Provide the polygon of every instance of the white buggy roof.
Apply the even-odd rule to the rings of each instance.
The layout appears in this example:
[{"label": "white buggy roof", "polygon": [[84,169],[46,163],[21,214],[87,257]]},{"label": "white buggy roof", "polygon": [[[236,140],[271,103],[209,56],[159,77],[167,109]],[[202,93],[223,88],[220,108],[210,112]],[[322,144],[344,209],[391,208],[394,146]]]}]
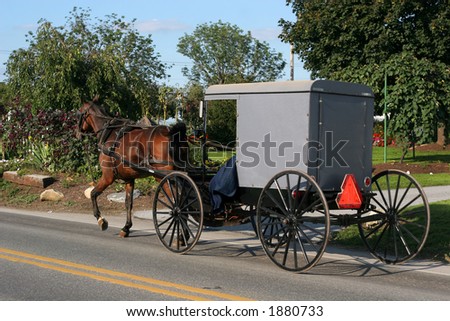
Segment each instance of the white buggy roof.
[{"label": "white buggy roof", "polygon": [[304,80],[300,81],[265,82],[259,83],[249,83],[233,84],[215,85],[208,87],[205,93],[205,100],[239,99],[239,95],[250,94],[272,94],[295,93],[303,93],[316,92],[336,94],[341,94],[351,96],[358,96],[373,97],[373,92],[366,86],[358,84],[325,80]]}]

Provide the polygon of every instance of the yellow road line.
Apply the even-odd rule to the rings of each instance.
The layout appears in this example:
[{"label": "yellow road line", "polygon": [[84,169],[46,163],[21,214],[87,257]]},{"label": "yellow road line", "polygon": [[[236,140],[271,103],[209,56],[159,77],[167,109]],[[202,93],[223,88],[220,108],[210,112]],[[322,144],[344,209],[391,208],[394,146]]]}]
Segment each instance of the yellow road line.
[{"label": "yellow road line", "polygon": [[[127,281],[81,271],[75,270],[76,269],[107,275],[118,278],[123,278],[127,280],[131,280],[178,290],[229,300],[246,301],[250,299],[234,295],[189,286],[130,274],[71,262],[17,251],[4,248],[0,248],[0,252],[8,255],[0,255],[1,258],[14,262],[19,262],[33,265],[48,269],[70,274],[86,277],[97,280],[140,289],[152,292],[189,300],[207,300],[206,298],[182,293]],[[61,266],[50,265],[56,264]]]}]

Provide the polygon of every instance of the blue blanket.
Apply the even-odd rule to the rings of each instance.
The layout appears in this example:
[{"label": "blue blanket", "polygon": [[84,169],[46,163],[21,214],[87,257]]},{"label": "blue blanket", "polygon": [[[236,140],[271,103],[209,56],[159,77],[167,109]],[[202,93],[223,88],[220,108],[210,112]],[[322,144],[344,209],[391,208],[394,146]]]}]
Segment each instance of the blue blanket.
[{"label": "blue blanket", "polygon": [[217,214],[224,211],[224,198],[232,198],[236,195],[238,188],[238,180],[236,166],[236,158],[237,157],[233,156],[222,166],[210,182],[209,188],[211,199],[212,210],[212,214]]}]

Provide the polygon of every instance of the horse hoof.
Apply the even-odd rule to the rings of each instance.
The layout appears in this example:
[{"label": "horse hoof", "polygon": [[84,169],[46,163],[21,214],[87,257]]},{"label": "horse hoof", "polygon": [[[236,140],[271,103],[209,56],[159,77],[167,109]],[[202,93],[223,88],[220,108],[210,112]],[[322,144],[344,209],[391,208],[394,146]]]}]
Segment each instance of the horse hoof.
[{"label": "horse hoof", "polygon": [[125,238],[129,236],[129,232],[122,230],[121,230],[119,234],[120,239],[121,238]]},{"label": "horse hoof", "polygon": [[106,219],[102,218],[101,217],[98,221],[98,224],[102,231],[104,231],[108,229],[108,221]]}]

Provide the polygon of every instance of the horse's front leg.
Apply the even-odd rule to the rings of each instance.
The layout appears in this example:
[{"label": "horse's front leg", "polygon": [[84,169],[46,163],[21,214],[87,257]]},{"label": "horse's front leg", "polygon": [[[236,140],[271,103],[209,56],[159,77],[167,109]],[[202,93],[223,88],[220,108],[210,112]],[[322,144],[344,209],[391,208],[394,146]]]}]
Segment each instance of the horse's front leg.
[{"label": "horse's front leg", "polygon": [[135,183],[134,179],[127,182],[126,185],[125,191],[126,195],[126,200],[125,200],[127,212],[127,218],[125,226],[122,229],[119,234],[120,237],[128,237],[132,226],[132,215],[133,201],[134,183]]},{"label": "horse's front leg", "polygon": [[104,218],[102,217],[99,209],[97,200],[98,196],[102,194],[102,192],[114,181],[109,179],[108,179],[103,175],[97,184],[91,192],[91,199],[93,207],[93,213],[95,217],[97,220],[99,226],[104,232],[108,227],[108,221]]}]

